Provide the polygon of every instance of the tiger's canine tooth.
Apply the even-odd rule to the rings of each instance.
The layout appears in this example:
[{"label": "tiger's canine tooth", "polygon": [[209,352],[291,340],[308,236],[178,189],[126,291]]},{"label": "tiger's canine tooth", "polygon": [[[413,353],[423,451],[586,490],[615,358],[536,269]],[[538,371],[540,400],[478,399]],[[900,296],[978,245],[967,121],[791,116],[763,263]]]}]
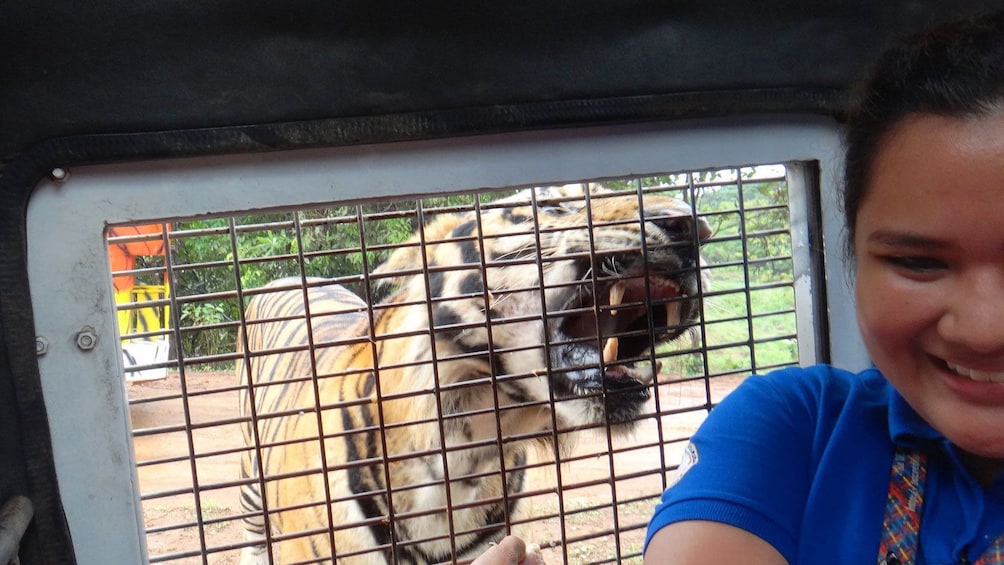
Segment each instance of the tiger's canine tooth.
[{"label": "tiger's canine tooth", "polygon": [[675,326],[681,323],[680,312],[681,303],[677,300],[673,300],[665,304],[666,316],[666,326]]},{"label": "tiger's canine tooth", "polygon": [[604,363],[612,363],[616,362],[618,353],[618,338],[612,337],[607,339],[604,345],[602,357]]},{"label": "tiger's canine tooth", "polygon": [[[609,304],[612,306],[616,306],[622,303],[626,287],[626,283],[623,281],[618,281],[611,286],[609,290]],[[612,309],[609,314],[613,316],[617,314],[617,309]]]}]

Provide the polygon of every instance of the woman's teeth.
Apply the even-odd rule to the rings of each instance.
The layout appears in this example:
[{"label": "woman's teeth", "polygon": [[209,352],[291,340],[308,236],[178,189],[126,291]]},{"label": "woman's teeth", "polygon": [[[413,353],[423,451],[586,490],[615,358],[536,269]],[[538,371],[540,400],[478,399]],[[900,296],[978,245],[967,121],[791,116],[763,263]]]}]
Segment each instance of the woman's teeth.
[{"label": "woman's teeth", "polygon": [[959,375],[975,381],[982,382],[1004,383],[1004,372],[989,372],[981,371],[954,364],[946,361],[948,368]]}]

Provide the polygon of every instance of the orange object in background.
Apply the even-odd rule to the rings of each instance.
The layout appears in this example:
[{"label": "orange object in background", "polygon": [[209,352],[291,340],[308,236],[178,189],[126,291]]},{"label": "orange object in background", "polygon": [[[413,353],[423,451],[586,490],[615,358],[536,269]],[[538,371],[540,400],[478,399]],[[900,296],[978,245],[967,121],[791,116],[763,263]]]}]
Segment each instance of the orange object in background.
[{"label": "orange object in background", "polygon": [[[135,257],[140,256],[162,256],[165,252],[165,241],[163,236],[156,239],[119,243],[110,243],[109,248],[112,272],[129,271],[135,269]],[[118,226],[109,229],[108,237],[119,237],[149,235],[162,236],[165,227],[169,230],[170,225],[162,224],[148,224],[133,226]],[[113,275],[113,284],[116,292],[130,290],[135,284],[135,279],[133,275]]]},{"label": "orange object in background", "polygon": [[170,229],[169,224],[148,224],[135,226],[119,226],[109,229],[107,238],[150,236],[147,240],[118,242],[109,241],[109,253],[113,278],[115,303],[123,356],[124,376],[127,381],[140,381],[165,378],[168,374],[166,364],[170,355],[170,338],[161,332],[170,326],[170,308],[164,301],[170,296],[166,276],[162,285],[137,284],[134,275],[116,273],[134,271],[137,256],[164,256],[166,251],[165,231]]}]

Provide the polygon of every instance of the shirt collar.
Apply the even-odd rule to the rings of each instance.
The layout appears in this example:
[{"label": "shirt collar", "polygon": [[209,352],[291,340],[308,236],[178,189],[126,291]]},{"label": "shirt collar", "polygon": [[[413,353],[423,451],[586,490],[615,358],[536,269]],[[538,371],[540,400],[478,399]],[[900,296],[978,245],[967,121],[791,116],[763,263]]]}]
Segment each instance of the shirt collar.
[{"label": "shirt collar", "polygon": [[[888,388],[889,424],[890,434],[893,444],[899,447],[911,449],[930,449],[934,447],[940,447],[963,472],[970,476],[959,459],[954,446],[950,444],[944,436],[924,421],[896,390],[890,384]],[[985,490],[998,500],[1004,501],[1004,475],[1001,475]]]},{"label": "shirt collar", "polygon": [[889,389],[889,426],[891,438],[896,446],[916,448],[933,443],[942,443],[945,439],[943,435],[925,422],[891,385]]}]

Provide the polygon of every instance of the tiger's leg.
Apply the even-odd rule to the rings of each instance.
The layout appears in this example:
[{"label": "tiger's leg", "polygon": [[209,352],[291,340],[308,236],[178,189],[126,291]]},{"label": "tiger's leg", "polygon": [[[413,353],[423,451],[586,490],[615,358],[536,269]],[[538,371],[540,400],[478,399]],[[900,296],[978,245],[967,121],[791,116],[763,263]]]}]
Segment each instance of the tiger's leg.
[{"label": "tiger's leg", "polygon": [[[257,483],[243,485],[241,489],[241,503],[246,516],[244,520],[244,541],[251,544],[241,549],[240,565],[269,565],[269,558],[266,543],[264,519],[261,514],[261,497]],[[273,548],[273,558],[280,563],[277,548]]]},{"label": "tiger's leg", "polygon": [[[244,536],[244,541],[256,544],[244,547],[241,552],[240,565],[269,565],[269,558],[264,536],[249,531],[245,531]],[[273,557],[280,563],[277,550],[273,550]]]}]

